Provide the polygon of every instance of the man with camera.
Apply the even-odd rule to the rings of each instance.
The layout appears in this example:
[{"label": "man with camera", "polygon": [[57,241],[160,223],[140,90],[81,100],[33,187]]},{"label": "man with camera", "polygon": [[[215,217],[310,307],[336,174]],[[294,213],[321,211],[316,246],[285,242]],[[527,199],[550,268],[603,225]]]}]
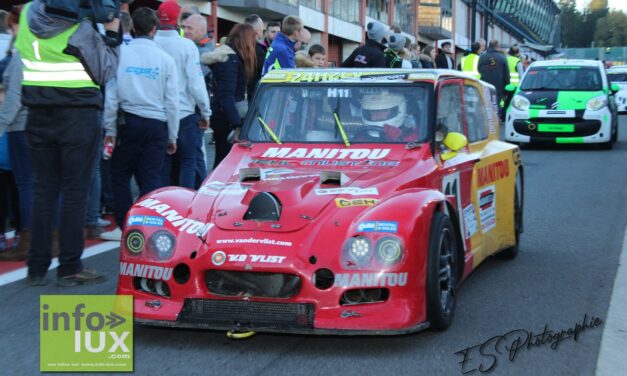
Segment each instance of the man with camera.
[{"label": "man with camera", "polygon": [[[28,282],[35,286],[47,284],[45,276],[51,261],[51,236],[56,204],[61,195],[60,251],[56,285],[63,287],[104,282],[104,275],[82,266],[81,257],[84,246],[84,230],[88,191],[100,139],[101,121],[99,114],[103,105],[102,86],[115,75],[118,62],[118,46],[123,42],[118,18],[120,4],[119,0],[35,0],[25,5],[22,12],[16,45],[23,62],[23,104],[29,107],[26,130],[31,151],[34,179],[32,241],[28,256]],[[103,23],[106,35],[99,34],[96,23]]]}]

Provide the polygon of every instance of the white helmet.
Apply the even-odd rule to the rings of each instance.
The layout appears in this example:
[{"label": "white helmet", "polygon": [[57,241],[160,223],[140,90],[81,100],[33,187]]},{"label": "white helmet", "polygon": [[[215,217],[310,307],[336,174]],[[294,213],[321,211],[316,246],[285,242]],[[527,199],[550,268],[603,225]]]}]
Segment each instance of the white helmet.
[{"label": "white helmet", "polygon": [[394,94],[386,90],[376,94],[365,94],[362,100],[362,116],[365,125],[382,127],[387,124],[399,128],[404,124],[406,115],[406,100],[404,96],[399,94]]}]

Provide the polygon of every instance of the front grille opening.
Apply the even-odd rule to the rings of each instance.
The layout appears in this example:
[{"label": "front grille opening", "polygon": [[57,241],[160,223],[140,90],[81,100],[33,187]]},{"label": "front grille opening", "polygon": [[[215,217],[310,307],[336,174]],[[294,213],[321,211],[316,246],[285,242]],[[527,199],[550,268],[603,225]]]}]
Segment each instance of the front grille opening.
[{"label": "front grille opening", "polygon": [[334,282],[334,275],[332,271],[326,268],[322,268],[315,271],[313,275],[313,282],[317,289],[325,290],[333,286]]},{"label": "front grille opening", "polygon": [[167,282],[159,280],[138,277],[134,277],[133,282],[134,288],[139,291],[163,297],[170,297],[171,295],[170,289]]},{"label": "front grille opening", "polygon": [[289,298],[295,295],[300,291],[302,284],[300,277],[291,274],[281,273],[255,272],[224,271],[220,270],[208,270],[205,275],[205,283],[208,290],[212,293],[225,296],[252,297],[277,298]]},{"label": "front grille opening", "polygon": [[264,329],[276,331],[301,330],[312,330],[315,317],[315,304],[307,303],[258,302],[253,301],[231,300],[191,299],[186,299],[178,317],[179,322],[198,326],[210,329],[227,330],[260,330]]},{"label": "front grille opening", "polygon": [[355,289],[347,290],[342,296],[340,300],[340,305],[346,306],[347,305],[351,305],[366,304],[382,302],[386,301],[389,297],[389,290],[386,288],[371,288],[369,289]]}]

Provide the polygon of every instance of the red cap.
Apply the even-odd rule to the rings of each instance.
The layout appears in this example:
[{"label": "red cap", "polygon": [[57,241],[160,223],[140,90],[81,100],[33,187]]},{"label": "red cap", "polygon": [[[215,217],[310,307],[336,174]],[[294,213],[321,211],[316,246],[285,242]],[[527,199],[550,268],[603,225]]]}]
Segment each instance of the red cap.
[{"label": "red cap", "polygon": [[180,7],[176,1],[165,1],[158,8],[157,12],[161,25],[173,26],[177,25],[181,7]]}]

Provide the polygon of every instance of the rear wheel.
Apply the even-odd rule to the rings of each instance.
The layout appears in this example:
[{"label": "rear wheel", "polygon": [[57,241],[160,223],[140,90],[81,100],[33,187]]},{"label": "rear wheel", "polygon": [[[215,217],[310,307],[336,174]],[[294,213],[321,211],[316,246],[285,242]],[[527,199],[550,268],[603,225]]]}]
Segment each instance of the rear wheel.
[{"label": "rear wheel", "polygon": [[427,318],[434,330],[443,330],[449,327],[453,318],[456,300],[457,277],[456,272],[458,266],[457,247],[457,238],[449,217],[439,211],[434,213],[430,233],[427,278]]}]

